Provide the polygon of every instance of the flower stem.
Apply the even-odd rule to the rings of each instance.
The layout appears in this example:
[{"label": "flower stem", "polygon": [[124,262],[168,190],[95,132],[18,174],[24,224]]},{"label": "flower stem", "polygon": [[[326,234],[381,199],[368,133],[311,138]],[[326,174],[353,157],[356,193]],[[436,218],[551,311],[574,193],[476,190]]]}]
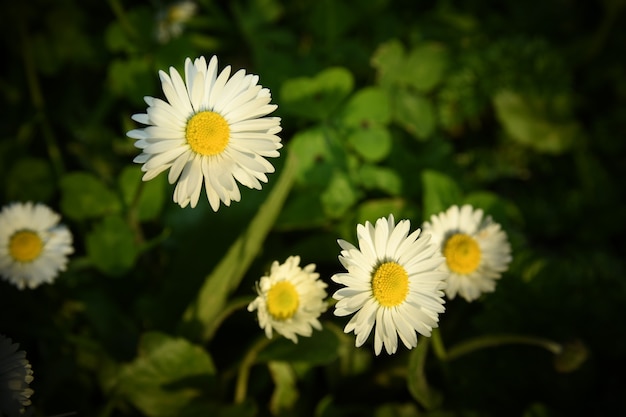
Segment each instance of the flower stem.
[{"label": "flower stem", "polygon": [[243,359],[239,368],[235,389],[234,402],[236,404],[240,404],[244,402],[246,398],[249,377],[251,368],[255,363],[258,355],[273,339],[264,337],[257,340],[252,346]]},{"label": "flower stem", "polygon": [[434,352],[438,359],[443,360],[448,360],[448,353],[447,353],[440,333],[439,328],[435,328],[432,330],[431,337],[432,347]]},{"label": "flower stem", "polygon": [[464,341],[449,349],[445,360],[451,361],[469,353],[482,349],[509,344],[519,344],[537,346],[545,349],[554,354],[559,354],[563,349],[561,345],[551,340],[547,339],[530,336],[510,334],[503,334],[501,335],[490,335],[478,337]]}]

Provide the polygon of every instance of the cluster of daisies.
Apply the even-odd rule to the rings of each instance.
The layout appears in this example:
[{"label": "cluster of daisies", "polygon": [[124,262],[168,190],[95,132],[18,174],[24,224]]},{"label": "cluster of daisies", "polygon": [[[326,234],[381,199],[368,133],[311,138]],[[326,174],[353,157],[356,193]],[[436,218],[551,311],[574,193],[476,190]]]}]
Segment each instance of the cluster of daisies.
[{"label": "cluster of daisies", "polygon": [[[339,239],[340,252],[339,259],[346,271],[333,275],[331,280],[342,287],[334,292],[336,316],[352,316],[343,331],[356,334],[356,347],[363,345],[374,329],[373,345],[377,356],[384,348],[389,355],[397,352],[398,337],[408,349],[417,346],[417,334],[429,336],[444,311],[444,295],[451,299],[458,295],[470,302],[495,289],[496,282],[511,261],[510,248],[505,232],[479,209],[464,205],[433,216],[421,229],[411,230],[409,219],[396,222],[393,215],[357,226],[358,246]],[[259,85],[259,77],[240,70],[231,75],[230,65],[218,72],[218,59],[214,56],[207,62],[204,57],[185,61],[183,77],[175,68],[158,72],[166,100],[147,96],[147,113],[132,115],[133,120],[146,126],[127,132],[141,152],[133,161],[142,165],[143,180],[148,181],[166,170],[170,184],[176,183],[173,200],[182,207],[196,207],[203,188],[212,210],[241,199],[239,184],[258,190],[275,168],[266,158],[278,157],[282,144],[277,134],[281,131],[280,118],[268,116],[278,107],[271,102],[270,90]],[[73,249],[71,231],[60,222],[60,216],[42,203],[11,203],[0,211],[0,276],[20,289],[33,289],[44,283],[51,283],[66,266]],[[283,263],[274,262],[268,274],[256,284],[257,298],[247,306],[250,312],[257,312],[259,325],[270,339],[275,332],[295,342],[298,336],[311,336],[313,329],[321,329],[320,316],[328,308],[326,287],[312,263],[301,268],[299,256],[291,256]],[[0,338],[0,389],[14,386],[20,407],[27,404],[32,391],[27,387],[33,375],[28,363],[9,339]]]}]

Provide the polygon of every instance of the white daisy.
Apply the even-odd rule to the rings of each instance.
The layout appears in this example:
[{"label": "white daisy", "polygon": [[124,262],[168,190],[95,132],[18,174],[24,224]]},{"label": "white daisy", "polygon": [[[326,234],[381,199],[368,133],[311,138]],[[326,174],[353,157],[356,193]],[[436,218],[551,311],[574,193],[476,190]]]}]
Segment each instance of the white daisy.
[{"label": "white daisy", "polygon": [[328,308],[324,300],[327,295],[325,289],[328,285],[320,280],[314,264],[309,264],[303,268],[299,267],[300,256],[290,256],[282,265],[275,260],[271,267],[269,275],[262,277],[256,286],[258,297],[247,306],[250,312],[257,310],[259,325],[264,330],[267,337],[271,339],[273,330],[297,344],[297,335],[309,337],[312,333],[312,327],[320,331],[322,327],[317,318]]},{"label": "white daisy", "polygon": [[20,347],[17,343],[13,345],[12,340],[0,334],[0,415],[11,417],[24,415],[26,409],[31,403],[30,397],[34,391],[28,386],[33,380],[33,373],[31,365],[26,358],[26,352],[16,350]]},{"label": "white daisy", "polygon": [[157,37],[160,43],[166,43],[173,38],[179,37],[182,33],[185,25],[197,12],[197,6],[195,2],[190,0],[182,0],[168,6],[167,9],[159,13],[158,20]]},{"label": "white daisy", "polygon": [[0,275],[20,289],[28,288],[33,289],[43,283],[50,283],[55,279],[59,272],[66,269],[69,254],[73,253],[72,240],[72,235],[67,227],[59,223],[60,216],[45,205],[29,203],[14,203],[4,207],[0,213]]},{"label": "white daisy", "polygon": [[447,261],[439,268],[449,274],[446,292],[447,297],[452,299],[458,294],[470,303],[484,293],[495,291],[496,281],[507,268],[511,260],[511,248],[506,234],[497,223],[493,222],[490,216],[484,217],[483,209],[475,209],[469,205],[463,205],[460,209],[457,205],[450,207],[447,211],[431,216],[431,222],[424,222],[423,228],[425,233],[431,233],[433,242],[439,246]]},{"label": "white daisy", "polygon": [[446,274],[436,270],[444,260],[438,252],[437,246],[430,244],[428,235],[420,237],[419,229],[410,234],[410,220],[402,220],[396,225],[391,214],[387,219],[379,218],[374,226],[369,222],[357,225],[358,248],[342,239],[337,240],[342,249],[339,259],[348,272],[334,274],[332,281],[346,286],[334,292],[333,296],[337,301],[334,314],[338,316],[354,315],[344,328],[345,333],[355,331],[357,347],[363,345],[375,324],[374,347],[376,355],[380,354],[383,344],[388,354],[396,353],[399,337],[408,349],[417,346],[417,332],[429,337],[433,328],[438,326],[438,314],[445,312],[443,294]]},{"label": "white daisy", "polygon": [[209,202],[213,210],[217,211],[221,201],[228,207],[232,201],[240,201],[240,192],[236,181],[249,188],[261,189],[261,182],[267,182],[266,173],[274,173],[274,166],[264,158],[280,156],[278,151],[282,146],[280,139],[276,134],[281,131],[280,117],[263,117],[274,111],[278,107],[271,103],[270,90],[258,85],[259,77],[240,70],[229,78],[231,70],[229,65],[218,74],[218,61],[214,55],[207,66],[204,56],[192,62],[188,57],[185,62],[185,82],[175,68],[170,68],[169,75],[161,70],[159,74],[167,101],[158,98],[146,97],[147,113],[132,115],[133,120],[148,126],[127,132],[130,138],[136,139],[135,146],[143,151],[133,161],[142,164],[143,180],[148,181],[164,171],[169,170],[168,177],[170,184],[177,182],[173,200],[182,207],[189,205],[196,206],[204,183]]}]

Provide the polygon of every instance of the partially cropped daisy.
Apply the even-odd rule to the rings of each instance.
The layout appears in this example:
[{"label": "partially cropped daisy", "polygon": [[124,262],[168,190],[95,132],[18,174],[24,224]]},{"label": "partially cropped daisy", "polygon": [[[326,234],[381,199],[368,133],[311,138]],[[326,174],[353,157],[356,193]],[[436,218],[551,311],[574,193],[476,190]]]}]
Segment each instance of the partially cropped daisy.
[{"label": "partially cropped daisy", "polygon": [[60,216],[45,205],[29,203],[13,203],[4,207],[0,213],[0,276],[21,289],[28,288],[33,289],[43,283],[51,283],[57,276],[59,272],[66,269],[69,254],[73,253],[72,236],[69,230],[65,225],[59,224]]},{"label": "partially cropped daisy", "polygon": [[384,345],[388,354],[396,353],[398,344],[398,336],[409,350],[417,345],[417,332],[429,337],[433,328],[438,326],[438,315],[444,312],[443,300],[446,274],[436,270],[443,261],[435,245],[431,244],[428,236],[420,236],[419,229],[410,234],[410,220],[402,220],[396,225],[392,214],[388,218],[379,218],[373,226],[370,222],[357,226],[358,248],[343,240],[337,240],[342,249],[339,259],[348,272],[334,274],[332,281],[345,286],[334,293],[333,298],[337,299],[334,314],[338,316],[354,315],[343,329],[347,333],[355,331],[357,348],[365,343],[375,324],[374,345],[375,354],[379,355]]},{"label": "partially cropped daisy", "polygon": [[11,417],[24,415],[31,402],[30,398],[34,391],[29,386],[33,379],[33,373],[31,365],[26,358],[26,353],[23,351],[18,351],[19,344],[13,344],[11,340],[3,335],[0,335],[0,415]]},{"label": "partially cropped daisy", "polygon": [[466,300],[470,302],[476,299],[483,293],[493,292],[502,272],[506,271],[511,260],[511,248],[506,235],[498,223],[493,222],[490,216],[485,217],[482,209],[475,209],[469,205],[463,205],[460,209],[457,205],[450,207],[447,211],[431,216],[430,222],[425,222],[423,226],[424,232],[432,234],[432,239],[439,247],[446,260],[439,269],[449,274],[446,294],[448,298],[453,299],[457,294]]},{"label": "partially cropped daisy", "polygon": [[281,131],[280,117],[266,117],[278,107],[271,102],[270,90],[258,84],[259,77],[241,70],[230,76],[232,67],[228,66],[218,73],[218,59],[213,55],[208,64],[203,56],[193,62],[188,57],[185,62],[184,80],[176,69],[170,67],[169,75],[163,71],[158,72],[167,101],[158,98],[144,97],[148,106],[146,114],[134,114],[132,119],[148,127],[128,131],[127,135],[136,140],[135,146],[143,151],[133,161],[142,164],[143,180],[148,181],[167,169],[169,184],[177,183],[172,199],[182,207],[196,207],[203,184],[212,210],[217,211],[221,202],[228,206],[233,201],[239,201],[241,197],[237,182],[249,188],[261,189],[261,183],[268,180],[266,174],[274,172],[274,167],[266,158],[279,156],[278,150],[282,147],[281,140],[276,134]]},{"label": "partially cropped daisy", "polygon": [[297,344],[297,335],[310,337],[314,328],[320,331],[322,327],[317,318],[328,308],[325,299],[327,295],[325,289],[328,285],[320,280],[314,264],[309,264],[303,268],[299,267],[300,256],[290,256],[282,265],[275,260],[271,266],[269,275],[263,276],[257,284],[257,298],[248,305],[248,311],[257,311],[259,324],[268,338],[272,338],[273,330]]},{"label": "partially cropped daisy", "polygon": [[196,14],[197,6],[195,2],[190,0],[182,0],[169,5],[165,10],[159,13],[158,20],[157,38],[161,43],[165,43],[172,39],[181,35],[185,24]]}]

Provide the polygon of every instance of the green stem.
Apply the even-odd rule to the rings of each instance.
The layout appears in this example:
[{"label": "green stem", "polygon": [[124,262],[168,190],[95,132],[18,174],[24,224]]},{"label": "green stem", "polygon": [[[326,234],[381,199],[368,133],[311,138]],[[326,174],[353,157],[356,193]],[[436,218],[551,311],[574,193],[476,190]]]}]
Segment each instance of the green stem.
[{"label": "green stem", "polygon": [[432,330],[431,337],[432,347],[434,352],[438,359],[443,360],[447,360],[448,353],[447,353],[440,333],[439,328],[435,328]]},{"label": "green stem", "polygon": [[263,337],[254,344],[243,359],[238,371],[234,399],[234,404],[240,404],[244,402],[246,398],[249,377],[252,366],[255,364],[258,354],[274,339]]},{"label": "green stem", "polygon": [[33,58],[33,54],[25,23],[19,15],[19,33],[23,52],[22,57],[28,86],[32,102],[36,112],[36,120],[41,124],[42,134],[55,175],[59,178],[64,173],[64,162],[52,129],[48,120],[45,108],[45,102],[36,69],[36,65]]},{"label": "green stem", "polygon": [[537,337],[511,334],[503,334],[501,335],[491,335],[478,337],[462,342],[448,350],[446,360],[451,361],[469,353],[486,348],[495,347],[508,344],[519,344],[535,346],[543,348],[554,354],[559,354],[563,349],[561,345],[551,340]]},{"label": "green stem", "polygon": [[234,312],[240,309],[246,308],[255,298],[254,296],[241,296],[243,297],[236,298],[229,302],[221,312],[206,329],[206,337],[210,340],[213,336],[223,321],[227,318]]},{"label": "green stem", "polygon": [[109,0],[109,4],[118,21],[121,27],[131,39],[137,39],[138,35],[134,27],[130,21],[129,21],[121,3],[120,0]]}]

